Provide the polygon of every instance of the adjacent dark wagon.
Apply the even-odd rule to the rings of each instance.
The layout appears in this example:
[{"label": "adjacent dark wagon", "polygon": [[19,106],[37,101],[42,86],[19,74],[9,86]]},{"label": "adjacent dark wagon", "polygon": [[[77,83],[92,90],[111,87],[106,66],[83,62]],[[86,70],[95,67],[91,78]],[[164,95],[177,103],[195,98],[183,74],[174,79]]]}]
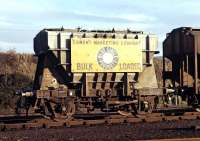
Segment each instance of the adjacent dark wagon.
[{"label": "adjacent dark wagon", "polygon": [[[163,77],[164,87],[170,87],[177,90],[177,94],[181,96],[183,100],[192,105],[197,105],[199,104],[200,84],[200,28],[183,27],[172,30],[170,33],[168,33],[166,38],[163,43]],[[170,69],[167,65],[166,65],[169,60],[172,66]],[[167,83],[171,80],[171,84]]]}]

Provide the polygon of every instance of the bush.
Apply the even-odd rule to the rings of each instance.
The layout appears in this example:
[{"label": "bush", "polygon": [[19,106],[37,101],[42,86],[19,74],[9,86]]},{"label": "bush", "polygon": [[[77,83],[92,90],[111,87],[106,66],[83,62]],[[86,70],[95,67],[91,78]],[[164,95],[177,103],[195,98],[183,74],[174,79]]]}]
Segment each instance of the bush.
[{"label": "bush", "polygon": [[36,67],[36,63],[37,61],[35,57],[32,56],[34,55],[28,54],[19,54],[12,50],[11,51],[5,52],[0,52],[0,65],[1,63],[0,72],[0,111],[7,111],[5,112],[14,111],[9,109],[13,109],[15,105],[14,105],[16,100],[15,91],[28,87],[32,87],[35,71]]}]

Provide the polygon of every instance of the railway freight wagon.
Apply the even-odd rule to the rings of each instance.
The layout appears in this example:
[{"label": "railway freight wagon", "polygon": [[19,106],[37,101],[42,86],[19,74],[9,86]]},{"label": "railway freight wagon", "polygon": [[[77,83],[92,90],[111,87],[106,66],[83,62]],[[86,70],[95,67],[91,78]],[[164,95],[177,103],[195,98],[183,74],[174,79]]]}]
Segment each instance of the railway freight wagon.
[{"label": "railway freight wagon", "polygon": [[114,29],[110,31],[104,31],[96,30],[94,31],[66,29],[43,29],[34,39],[34,47],[35,55],[38,56],[38,60],[33,89],[33,104],[36,111],[41,112],[47,116],[56,117],[69,117],[77,112],[85,113],[99,111],[103,112],[116,111],[120,112],[122,114],[129,112],[136,113],[139,111],[152,111],[152,109],[156,107],[155,98],[162,94],[162,90],[158,88],[153,61],[153,57],[156,52],[157,44],[157,36],[153,34],[148,34],[138,31],[114,31]]},{"label": "railway freight wagon", "polygon": [[[164,87],[173,88],[175,91],[175,101],[176,105],[183,106],[184,106],[190,105],[195,106],[199,105],[200,96],[199,98],[200,90],[200,73],[200,29],[188,27],[182,27],[180,28],[175,29],[170,33],[168,33],[166,38],[163,43],[163,77]],[[170,60],[172,66],[171,69],[167,68],[166,65],[166,60]],[[171,84],[167,83],[167,82],[171,81]]]}]

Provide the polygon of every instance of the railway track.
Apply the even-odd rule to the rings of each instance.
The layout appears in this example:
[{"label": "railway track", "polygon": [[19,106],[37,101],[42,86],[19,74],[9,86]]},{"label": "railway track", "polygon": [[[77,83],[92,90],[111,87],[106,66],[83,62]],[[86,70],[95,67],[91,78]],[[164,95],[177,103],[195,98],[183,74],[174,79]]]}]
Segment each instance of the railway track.
[{"label": "railway track", "polygon": [[200,141],[200,138],[181,138],[183,139],[178,138],[176,139],[160,139],[146,140],[138,140],[141,141]]},{"label": "railway track", "polygon": [[[131,123],[153,122],[167,121],[180,120],[193,120],[195,119],[200,120],[200,113],[196,112],[187,112],[183,115],[175,116],[166,116],[162,114],[158,113],[148,114],[141,114],[136,117],[137,116],[127,116],[127,117],[117,114],[113,114],[111,115],[99,114],[96,119],[96,115],[90,115],[90,117],[88,120],[88,116],[84,116],[80,114],[75,116],[74,118],[66,120],[62,119],[56,120],[45,119],[40,115],[32,115],[28,118],[24,116],[15,118],[13,118],[17,116],[1,117],[0,118],[0,131],[13,130],[18,129],[22,129],[43,128],[55,128],[64,127],[85,126],[90,126],[103,124],[108,125],[116,124]],[[195,130],[199,130],[200,128],[198,127],[190,127]]]},{"label": "railway track", "polygon": [[24,115],[4,115],[0,116],[0,124],[4,123],[4,124],[19,123],[25,123],[29,121],[31,121],[35,119],[39,119],[44,117],[43,116],[39,114],[37,114],[29,115],[28,117]]}]

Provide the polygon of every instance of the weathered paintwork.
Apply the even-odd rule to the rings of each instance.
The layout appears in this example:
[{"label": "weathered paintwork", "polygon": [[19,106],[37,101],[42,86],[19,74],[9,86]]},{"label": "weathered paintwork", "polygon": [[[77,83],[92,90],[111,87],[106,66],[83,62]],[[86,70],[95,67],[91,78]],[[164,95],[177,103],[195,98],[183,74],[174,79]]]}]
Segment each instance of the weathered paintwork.
[{"label": "weathered paintwork", "polygon": [[[199,94],[200,92],[200,74],[199,76],[200,68],[200,29],[196,28],[186,27],[183,27],[172,30],[172,32],[168,33],[166,38],[163,43],[163,60],[164,73],[163,78],[164,86],[166,86],[165,82],[168,80],[171,80],[174,88],[176,87],[187,88],[191,88],[191,93]],[[165,66],[165,60],[166,58],[170,60],[172,64],[172,70],[168,71],[166,67]]]},{"label": "weathered paintwork", "polygon": [[71,71],[74,72],[141,72],[142,70],[142,50],[140,41],[137,39],[105,39],[99,38],[101,39],[87,38],[75,38],[71,40]]},{"label": "weathered paintwork", "polygon": [[[153,34],[147,34],[142,32],[120,31],[85,31],[66,29],[61,30],[59,29],[45,29],[38,33],[34,40],[34,47],[35,53],[38,57],[38,65],[35,78],[34,87],[35,90],[46,90],[54,88],[66,88],[72,90],[74,94],[85,96],[94,96],[99,89],[105,94],[106,90],[111,90],[113,96],[124,95],[130,96],[135,89],[150,88],[158,88],[153,62],[153,58],[157,45],[157,36]],[[124,43],[134,43],[134,45],[109,45],[112,49],[104,48],[108,46],[102,45],[103,46],[89,44],[89,46],[85,45],[83,50],[83,45],[75,45],[74,42],[79,40],[102,41],[111,41],[109,42],[117,41],[119,44]],[[77,69],[77,62],[86,63],[90,62],[96,66],[90,70],[86,69],[82,70]],[[113,55],[110,59],[102,61],[105,50],[107,50]],[[126,68],[126,66],[120,70],[120,63],[131,64],[137,63],[137,66]],[[115,59],[116,55],[117,52],[118,57],[117,64]],[[110,54],[107,54],[108,59]],[[103,48],[102,53],[100,50]]]}]

